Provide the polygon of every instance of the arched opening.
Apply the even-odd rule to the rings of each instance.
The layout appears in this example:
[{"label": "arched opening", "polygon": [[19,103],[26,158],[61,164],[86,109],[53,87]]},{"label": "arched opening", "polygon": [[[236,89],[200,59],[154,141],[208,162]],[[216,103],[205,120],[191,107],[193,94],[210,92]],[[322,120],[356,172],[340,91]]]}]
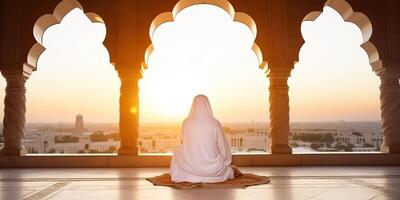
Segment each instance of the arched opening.
[{"label": "arched opening", "polygon": [[[156,133],[176,139],[166,152],[172,152],[174,147],[181,141],[181,123],[188,113],[194,96],[198,94],[204,94],[208,96],[212,104],[214,115],[222,122],[228,141],[232,141],[230,135],[240,134],[244,137],[252,137],[251,133],[248,136],[245,130],[256,127],[260,129],[267,129],[268,113],[268,80],[264,72],[258,68],[264,65],[261,52],[254,42],[256,35],[256,29],[255,24],[247,14],[235,12],[228,1],[214,1],[189,4],[183,4],[194,1],[180,1],[171,13],[163,13],[154,19],[150,31],[152,43],[146,51],[145,66],[143,77],[139,83],[140,91],[140,134],[156,138]],[[144,142],[140,148],[147,149]],[[266,145],[262,152],[268,151]],[[245,151],[252,148],[243,147]]]},{"label": "arched opening", "polygon": [[[63,0],[55,9],[53,14],[45,15],[38,19],[34,28],[34,34],[38,43],[33,46],[28,56],[28,63],[37,69],[26,83],[27,91],[26,137],[33,143],[43,137],[53,141],[48,143],[48,149],[54,149],[56,153],[66,153],[70,154],[86,152],[97,153],[108,152],[104,147],[104,143],[119,144],[118,133],[118,115],[119,81],[117,73],[110,61],[108,51],[103,44],[106,34],[106,26],[99,16],[93,13],[84,13],[82,6],[76,0]],[[39,149],[37,153],[46,153]],[[85,149],[90,144],[91,149]],[[34,144],[28,144],[32,148]]]},{"label": "arched opening", "polygon": [[[367,17],[361,13],[354,12],[345,0],[327,1],[322,12],[313,12],[306,16],[302,25],[302,34],[305,42],[300,51],[300,58],[293,71],[289,82],[290,86],[291,118],[291,131],[290,142],[295,152],[310,151],[324,152],[329,151],[378,151],[380,146],[376,141],[382,139],[380,127],[379,92],[379,79],[372,71],[372,66],[381,64],[375,47],[368,41],[372,33],[372,26]],[[356,143],[359,137],[365,138],[362,143]]]}]

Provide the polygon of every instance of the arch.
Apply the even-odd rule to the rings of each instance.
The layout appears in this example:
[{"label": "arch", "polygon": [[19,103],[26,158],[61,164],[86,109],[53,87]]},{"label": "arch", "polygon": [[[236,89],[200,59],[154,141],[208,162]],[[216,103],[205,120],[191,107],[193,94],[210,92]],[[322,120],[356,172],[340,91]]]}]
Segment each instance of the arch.
[{"label": "arch", "polygon": [[[41,24],[42,17],[32,19],[32,23],[36,23],[33,31],[36,36],[35,39],[41,40],[33,46],[42,48],[46,50],[38,54],[37,61],[35,68],[39,68],[39,72],[28,81],[26,87],[28,92],[26,93],[28,110],[25,114],[27,121],[45,121],[50,122],[59,121],[68,121],[73,119],[70,114],[71,110],[77,110],[77,113],[85,113],[86,119],[97,121],[118,122],[118,108],[119,86],[120,82],[117,72],[110,62],[110,54],[104,43],[107,32],[105,23],[93,23],[93,18],[87,16],[96,16],[84,12],[78,3],[73,4],[74,0],[59,0],[56,5],[51,5],[50,10],[54,9],[54,13],[63,13],[58,15],[59,22],[40,29],[40,38],[38,35],[38,24]],[[82,99],[77,97],[79,93],[90,93],[89,97]],[[42,99],[41,95],[51,91],[52,95],[45,99]],[[63,72],[61,77],[57,77],[61,70]],[[50,112],[43,113],[46,107]],[[69,99],[69,104],[63,101]],[[68,119],[60,119],[69,116]],[[51,15],[56,19],[56,15]],[[107,88],[107,93],[103,91]],[[96,101],[96,105],[92,103]]]},{"label": "arch", "polygon": [[[208,4],[216,6],[222,9],[228,13],[231,17],[234,22],[238,22],[244,24],[249,28],[252,33],[255,41],[257,34],[257,29],[256,25],[254,21],[248,14],[240,12],[236,12],[231,4],[226,0],[181,0],[177,2],[171,12],[166,12],[162,13],[155,17],[151,23],[149,31],[150,40],[152,41],[153,35],[156,29],[161,25],[168,22],[173,22],[178,14],[183,10],[191,6],[202,4]],[[260,69],[264,69],[268,64],[263,60],[263,56],[261,50],[258,45],[254,41],[252,48],[253,52],[257,55],[258,62]],[[154,50],[154,47],[151,43],[147,48],[145,52],[144,62],[142,64],[142,68],[147,70],[148,65],[148,61],[149,57]]]},{"label": "arch", "polygon": [[[42,16],[36,21],[34,25],[33,32],[36,43],[33,45],[28,53],[27,60],[27,64],[34,70],[36,70],[39,58],[43,53],[46,49],[43,45],[43,37],[45,32],[52,26],[60,24],[63,19],[68,13],[77,8],[83,11],[84,10],[81,4],[76,0],[62,0],[55,8],[52,14],[46,14]],[[87,12],[89,13],[85,13],[86,17],[93,23],[104,23],[103,19],[95,13]]]},{"label": "arch", "polygon": [[[383,66],[382,62],[380,59],[378,51],[374,44],[368,40],[371,38],[373,29],[372,24],[368,17],[364,14],[360,12],[354,12],[350,4],[345,0],[327,0],[324,7],[330,7],[339,13],[345,22],[353,23],[359,28],[362,34],[363,39],[363,43],[361,44],[361,48],[365,51],[369,59],[369,62],[373,69],[378,68],[382,68]],[[304,17],[303,22],[308,21],[315,21],[322,13],[322,11],[313,11],[308,14]]]},{"label": "arch", "polygon": [[[376,97],[379,93],[378,88],[378,78],[367,69],[375,66],[381,64],[380,58],[374,45],[369,41],[372,35],[372,25],[367,16],[361,13],[354,12],[349,3],[344,0],[328,0],[324,5],[323,12],[317,11],[311,12],[303,19],[302,30],[302,35],[305,41],[300,52],[300,63],[304,68],[297,71],[296,68],[293,72],[301,72],[293,76],[290,84],[293,89],[290,91],[292,112],[291,119],[295,121],[312,121],[316,122],[327,121],[336,122],[333,126],[341,126],[342,121],[379,121],[379,103]],[[291,146],[295,148],[303,145],[292,142]],[[358,129],[356,125],[349,123],[346,125]],[[296,119],[296,115],[301,117]],[[340,150],[336,146],[336,151]],[[325,147],[334,147],[334,145]]]}]

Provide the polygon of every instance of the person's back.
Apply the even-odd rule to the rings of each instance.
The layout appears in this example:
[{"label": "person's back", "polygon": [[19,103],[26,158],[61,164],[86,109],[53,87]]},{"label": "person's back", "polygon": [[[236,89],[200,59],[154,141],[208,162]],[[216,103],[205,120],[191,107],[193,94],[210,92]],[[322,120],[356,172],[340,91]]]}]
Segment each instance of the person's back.
[{"label": "person's back", "polygon": [[171,163],[170,169],[172,181],[177,182],[181,182],[185,181],[192,182],[220,182],[234,178],[234,172],[230,165],[231,161],[231,153],[230,148],[226,140],[221,124],[213,117],[211,107],[207,97],[203,95],[198,95],[194,99],[190,113],[187,119],[185,119],[182,125],[183,139],[183,144],[178,146],[175,150]]}]

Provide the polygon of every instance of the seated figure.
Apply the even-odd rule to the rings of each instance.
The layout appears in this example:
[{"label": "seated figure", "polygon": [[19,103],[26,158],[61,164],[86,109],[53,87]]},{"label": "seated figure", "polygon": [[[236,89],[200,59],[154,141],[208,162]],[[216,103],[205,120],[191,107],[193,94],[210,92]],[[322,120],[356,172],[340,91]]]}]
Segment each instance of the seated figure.
[{"label": "seated figure", "polygon": [[199,182],[212,183],[225,181],[241,175],[240,171],[235,166],[231,165],[232,157],[230,147],[224,134],[223,129],[219,121],[213,117],[211,106],[208,98],[204,95],[199,95],[194,98],[190,112],[188,117],[184,120],[182,125],[183,143],[176,147],[171,162],[170,170],[172,182]]}]

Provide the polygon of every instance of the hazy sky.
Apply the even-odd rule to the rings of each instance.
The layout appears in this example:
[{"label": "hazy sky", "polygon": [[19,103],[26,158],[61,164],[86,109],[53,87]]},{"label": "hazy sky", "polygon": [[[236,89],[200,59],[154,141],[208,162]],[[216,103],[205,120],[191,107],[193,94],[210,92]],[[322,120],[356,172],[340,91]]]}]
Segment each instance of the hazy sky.
[{"label": "hazy sky", "polygon": [[153,37],[153,43],[155,50],[150,57],[148,70],[144,73],[144,77],[140,84],[141,88],[142,116],[143,121],[180,121],[188,114],[193,97],[197,94],[204,94],[208,96],[211,102],[215,115],[223,121],[238,121],[265,120],[268,116],[267,108],[268,104],[268,80],[262,70],[258,68],[258,59],[251,49],[254,42],[254,37],[248,27],[241,23],[236,22],[222,9],[209,5],[189,7],[178,14],[174,22],[165,23],[156,30]]},{"label": "hazy sky", "polygon": [[289,80],[290,88],[290,92],[291,118],[295,121],[315,121],[338,120],[380,120],[379,101],[379,78],[376,76],[368,62],[368,58],[365,52],[360,46],[362,43],[362,37],[360,29],[352,23],[344,22],[342,18],[336,11],[329,7],[325,7],[321,16],[314,22],[304,22],[302,25],[302,33],[306,42],[301,49],[300,54],[300,61],[295,67]]},{"label": "hazy sky", "polygon": [[[262,70],[258,69],[257,58],[250,49],[254,39],[249,29],[241,23],[233,22],[229,15],[218,7],[207,5],[199,5],[185,9],[179,14],[174,22],[161,25],[154,34],[153,43],[156,49],[150,57],[149,69],[144,72],[144,77],[140,82],[141,122],[179,122],[187,115],[192,99],[199,92],[209,96],[215,114],[221,121],[228,122],[242,121],[247,122],[254,120],[259,122],[268,121],[268,88],[269,82]],[[83,114],[86,122],[118,122],[119,79],[114,68],[109,62],[108,50],[102,45],[107,28],[101,24],[92,24],[85,16],[81,10],[76,9],[67,15],[60,25],[51,27],[45,34],[45,45],[47,49],[40,59],[38,69],[27,82],[27,122],[72,122],[77,113]],[[300,61],[296,66],[289,81],[290,92],[291,120],[296,121],[359,120],[379,120],[379,82],[369,66],[367,56],[361,48],[361,32],[354,24],[346,23],[333,9],[325,8],[323,14],[314,22],[305,22],[302,26],[302,32],[306,42],[300,53]],[[5,80],[0,83],[5,87]]]},{"label": "hazy sky", "polygon": [[83,114],[85,121],[104,122],[118,122],[119,79],[113,65],[110,64],[108,51],[102,44],[106,34],[106,27],[100,23],[93,23],[85,16],[81,10],[75,9],[65,17],[60,25],[52,26],[45,32],[44,39],[44,45],[47,49],[40,58],[37,71],[33,73],[27,84],[27,122],[66,122],[75,120],[75,115],[79,113]]}]

